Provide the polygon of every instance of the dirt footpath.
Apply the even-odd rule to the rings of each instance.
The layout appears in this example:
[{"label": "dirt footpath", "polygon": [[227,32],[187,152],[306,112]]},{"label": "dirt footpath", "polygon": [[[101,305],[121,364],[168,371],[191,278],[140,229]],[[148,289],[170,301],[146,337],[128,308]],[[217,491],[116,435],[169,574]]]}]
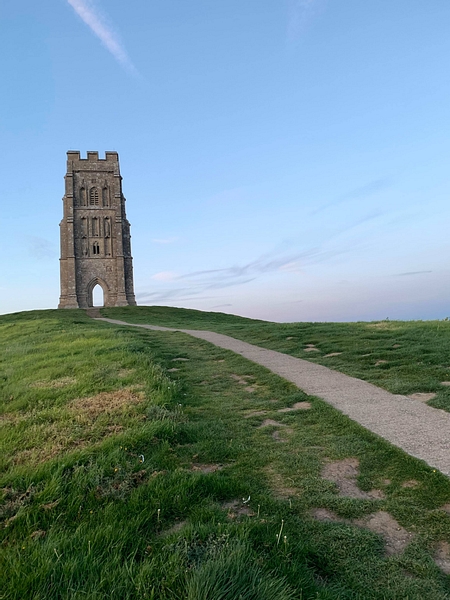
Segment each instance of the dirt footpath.
[{"label": "dirt footpath", "polygon": [[318,396],[369,430],[377,434],[409,454],[422,460],[450,477],[450,413],[430,407],[419,400],[392,394],[367,382],[346,375],[322,366],[278,352],[253,345],[222,334],[206,331],[168,328],[150,325],[134,324],[107,318],[95,319],[115,324],[164,331],[180,331],[241,355],[251,361],[261,365],[296,385],[307,394]]}]

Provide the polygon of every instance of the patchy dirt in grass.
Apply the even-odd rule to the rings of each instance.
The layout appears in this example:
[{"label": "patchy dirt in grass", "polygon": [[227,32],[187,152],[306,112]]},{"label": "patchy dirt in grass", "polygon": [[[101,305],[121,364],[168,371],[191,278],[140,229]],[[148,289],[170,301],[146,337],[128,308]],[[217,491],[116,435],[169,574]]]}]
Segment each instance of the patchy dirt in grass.
[{"label": "patchy dirt in grass", "polygon": [[193,463],[191,467],[191,471],[204,473],[205,474],[214,473],[214,472],[222,470],[224,467],[224,465],[218,464],[211,464]]},{"label": "patchy dirt in grass", "polygon": [[408,397],[414,400],[417,400],[423,402],[427,402],[435,398],[436,397],[436,393],[414,393],[412,394],[408,394],[407,398]]},{"label": "patchy dirt in grass", "polygon": [[[280,423],[272,419],[265,419],[262,424],[257,428],[260,429],[270,427],[278,427],[283,428],[283,434],[289,434],[293,433],[293,429],[282,423]],[[288,440],[279,431],[275,431],[271,434],[273,439],[278,442],[285,442]]]},{"label": "patchy dirt in grass", "polygon": [[289,341],[294,339],[294,337],[292,336],[288,336],[290,337],[286,337],[286,341],[287,339]]},{"label": "patchy dirt in grass", "polygon": [[272,433],[272,437],[275,441],[284,443],[288,441],[288,439],[282,434],[289,434],[293,433],[293,429],[286,427],[283,431],[283,433],[277,430]]},{"label": "patchy dirt in grass", "polygon": [[322,522],[345,522],[346,520],[340,517],[333,512],[325,508],[315,508],[310,511],[311,516],[315,519]]},{"label": "patchy dirt in grass", "polygon": [[254,516],[255,514],[253,510],[245,503],[241,500],[235,500],[222,504],[222,508],[228,511],[227,516],[230,520],[234,520],[240,517],[245,516]]},{"label": "patchy dirt in grass", "polygon": [[186,362],[190,360],[188,358],[178,357],[177,358],[173,358],[172,361],[175,362],[177,361],[182,362]]},{"label": "patchy dirt in grass", "polygon": [[326,355],[324,355],[324,358],[326,358],[338,356],[342,354],[342,352],[333,352],[331,353],[330,353]]},{"label": "patchy dirt in grass", "polygon": [[261,425],[257,428],[259,429],[271,426],[278,427],[287,427],[285,424],[281,423],[278,422],[272,419],[265,419]]},{"label": "patchy dirt in grass", "polygon": [[354,524],[368,529],[382,536],[384,540],[386,554],[391,555],[402,553],[414,536],[414,535],[405,529],[386,511],[380,511],[362,519],[353,521]]},{"label": "patchy dirt in grass", "polygon": [[118,411],[127,406],[141,403],[145,397],[142,391],[137,393],[129,388],[125,388],[110,392],[103,392],[91,397],[83,398],[79,398],[74,400],[68,404],[68,408],[80,414],[80,411],[93,418],[105,413],[109,414]]},{"label": "patchy dirt in grass", "polygon": [[120,378],[125,378],[135,373],[136,369],[122,369],[118,371],[117,376]]},{"label": "patchy dirt in grass", "polygon": [[230,377],[237,382],[242,385],[248,386],[250,382],[246,380],[250,379],[254,379],[254,376],[248,375],[241,376],[237,374],[233,373],[229,375],[231,376]]},{"label": "patchy dirt in grass", "polygon": [[51,380],[42,380],[34,382],[29,385],[30,388],[37,388],[56,389],[65,387],[76,383],[76,378],[72,377],[64,377],[59,379]]},{"label": "patchy dirt in grass", "polygon": [[54,508],[59,504],[60,500],[61,499],[57,499],[57,500],[41,505],[41,508],[45,510],[46,511],[52,510]]},{"label": "patchy dirt in grass", "polygon": [[245,415],[244,418],[247,419],[254,417],[262,416],[266,414],[269,411],[263,410],[260,411],[253,411]]},{"label": "patchy dirt in grass", "polygon": [[375,366],[379,366],[383,364],[387,364],[388,361],[386,360],[379,360],[375,362]]},{"label": "patchy dirt in grass", "polygon": [[319,521],[326,522],[337,522],[355,525],[359,527],[368,529],[373,532],[382,536],[385,544],[385,551],[387,555],[392,555],[401,553],[415,536],[399,525],[399,524],[390,514],[385,511],[380,511],[371,514],[361,519],[346,519],[340,517],[332,511],[325,508],[315,508],[310,511],[311,516]]},{"label": "patchy dirt in grass", "polygon": [[34,495],[38,490],[34,485],[30,485],[24,493],[13,488],[4,488],[1,490],[3,494],[3,502],[0,506],[0,523],[6,528],[14,521],[20,508],[29,504],[31,501]]},{"label": "patchy dirt in grass", "polygon": [[133,489],[142,485],[148,480],[149,475],[146,469],[143,469],[139,471],[123,475],[119,472],[112,477],[106,477],[101,480],[100,484],[96,486],[95,494],[98,499],[102,498],[125,499]]},{"label": "patchy dirt in grass", "polygon": [[[52,422],[35,423],[30,429],[32,436],[27,448],[16,453],[11,459],[12,464],[39,464],[51,459],[64,452],[72,451],[102,442],[105,437],[124,431],[124,426],[117,421],[123,417],[123,411],[129,407],[142,403],[145,398],[144,392],[131,387],[111,392],[104,392],[91,397],[76,399],[67,404],[68,413],[63,414],[63,417]],[[145,414],[136,418],[146,419]]]},{"label": "patchy dirt in grass", "polygon": [[403,482],[401,485],[402,488],[416,488],[419,486],[419,482],[415,480],[410,480]]},{"label": "patchy dirt in grass", "polygon": [[32,540],[36,540],[44,538],[46,535],[46,531],[42,530],[37,530],[30,534],[30,537]]},{"label": "patchy dirt in grass", "polygon": [[396,349],[401,347],[401,344],[395,344],[391,347]]},{"label": "patchy dirt in grass", "polygon": [[308,345],[307,347],[302,350],[305,352],[320,352],[320,350],[319,349],[312,345]]},{"label": "patchy dirt in grass", "polygon": [[175,372],[181,370],[178,368],[174,368],[176,367],[168,369],[167,368],[167,372]]},{"label": "patchy dirt in grass", "polygon": [[440,507],[439,506],[439,510],[441,510],[447,513],[448,514],[450,514],[450,503],[447,503]]},{"label": "patchy dirt in grass", "polygon": [[436,564],[445,574],[450,575],[450,544],[445,541],[441,541],[436,544],[435,552],[433,559]]},{"label": "patchy dirt in grass", "polygon": [[387,321],[383,321],[374,323],[369,323],[365,326],[370,329],[381,329],[396,330],[401,329],[401,326],[397,325],[396,325],[388,320],[385,320]]},{"label": "patchy dirt in grass", "polygon": [[283,499],[288,499],[301,494],[301,490],[295,486],[293,481],[291,478],[284,478],[276,469],[273,465],[268,465],[264,470],[269,482],[271,488],[277,497]]},{"label": "patchy dirt in grass", "polygon": [[187,521],[183,520],[185,521],[181,521],[177,522],[171,527],[163,531],[158,535],[163,538],[179,532],[181,530],[187,525]]},{"label": "patchy dirt in grass", "polygon": [[381,499],[385,497],[382,490],[372,490],[368,492],[362,491],[357,485],[356,480],[359,474],[359,460],[356,458],[347,458],[342,460],[328,463],[323,467],[321,475],[323,478],[334,483],[338,488],[340,496],[358,499]]},{"label": "patchy dirt in grass", "polygon": [[307,410],[311,409],[311,403],[309,402],[299,402],[297,403],[296,403],[291,407],[280,409],[276,412],[283,413],[284,413],[302,410]]}]

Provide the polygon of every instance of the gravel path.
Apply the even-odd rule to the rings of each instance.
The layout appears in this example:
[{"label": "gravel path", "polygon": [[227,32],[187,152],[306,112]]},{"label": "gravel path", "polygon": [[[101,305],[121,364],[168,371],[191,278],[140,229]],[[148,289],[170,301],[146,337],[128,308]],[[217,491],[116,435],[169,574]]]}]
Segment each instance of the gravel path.
[{"label": "gravel path", "polygon": [[105,318],[95,319],[115,324],[164,331],[179,331],[207,341],[217,346],[233,351],[252,361],[265,367],[296,385],[307,394],[318,396],[360,424],[413,456],[423,460],[446,475],[450,477],[450,413],[430,407],[419,401],[404,396],[392,394],[372,384],[346,375],[322,366],[275,351],[266,349],[215,332],[170,328],[139,324],[132,324],[117,320]]}]

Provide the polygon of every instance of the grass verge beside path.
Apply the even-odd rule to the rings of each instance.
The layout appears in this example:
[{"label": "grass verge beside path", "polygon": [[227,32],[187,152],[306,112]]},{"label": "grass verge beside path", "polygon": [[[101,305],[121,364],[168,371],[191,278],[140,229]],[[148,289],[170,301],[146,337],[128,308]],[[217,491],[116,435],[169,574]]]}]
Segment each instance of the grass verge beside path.
[{"label": "grass verge beside path", "polygon": [[165,307],[128,307],[115,309],[102,309],[102,315],[130,322],[196,329],[204,329],[226,334],[250,343],[318,363],[351,376],[365,380],[396,394],[421,394],[420,398],[431,406],[450,411],[450,321],[390,321],[346,323],[274,323],[242,318],[231,315]]},{"label": "grass verge beside path", "polygon": [[183,334],[140,330],[91,321],[82,311],[38,311],[0,317],[0,435],[1,451],[0,599],[155,599],[219,600],[357,599],[450,599],[450,543],[450,480],[370,433],[318,399],[304,395],[290,383],[239,356]]}]

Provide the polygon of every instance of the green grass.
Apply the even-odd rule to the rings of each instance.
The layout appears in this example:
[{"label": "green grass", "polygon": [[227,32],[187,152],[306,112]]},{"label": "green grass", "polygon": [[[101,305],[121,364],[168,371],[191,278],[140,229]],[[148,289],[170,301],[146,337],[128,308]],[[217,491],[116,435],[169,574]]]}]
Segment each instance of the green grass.
[{"label": "green grass", "polygon": [[[318,398],[307,397],[290,383],[239,356],[183,334],[132,329],[90,320],[82,311],[38,311],[0,317],[0,486],[3,498],[0,507],[0,599],[126,599],[251,600],[387,598],[450,599],[450,580],[433,561],[437,543],[450,542],[450,515],[440,507],[450,502],[450,480],[355,424]],[[307,326],[266,324],[224,315],[204,315],[170,309],[151,309],[104,310],[109,316],[172,326],[214,329],[253,341],[267,328],[266,345],[280,343],[276,329],[285,327],[284,340],[296,331],[302,344],[314,343],[326,353],[322,338],[311,339]],[[382,489],[385,497],[379,500],[342,497],[335,485],[320,476],[324,463],[357,457],[361,466],[357,482],[361,490]],[[404,552],[388,557],[381,537],[354,522],[379,511],[386,511],[414,536]],[[313,509],[331,510],[340,521],[324,522],[312,518]],[[288,413],[277,411],[301,401],[311,402],[311,409]],[[287,427],[259,427],[266,418],[276,420]],[[286,441],[277,441],[272,435],[278,428]]]},{"label": "green grass", "polygon": [[[450,387],[441,384],[450,381],[450,321],[390,321],[347,323],[273,323],[237,317],[231,315],[165,307],[127,307],[122,309],[102,309],[103,315],[136,323],[147,323],[167,326],[217,331],[251,343],[324,365],[347,374],[370,382],[396,394],[409,394],[432,391],[437,396],[428,403],[433,407],[450,411]],[[314,344],[318,351],[310,352],[304,351],[308,344]],[[326,357],[335,353],[339,355]]]}]

